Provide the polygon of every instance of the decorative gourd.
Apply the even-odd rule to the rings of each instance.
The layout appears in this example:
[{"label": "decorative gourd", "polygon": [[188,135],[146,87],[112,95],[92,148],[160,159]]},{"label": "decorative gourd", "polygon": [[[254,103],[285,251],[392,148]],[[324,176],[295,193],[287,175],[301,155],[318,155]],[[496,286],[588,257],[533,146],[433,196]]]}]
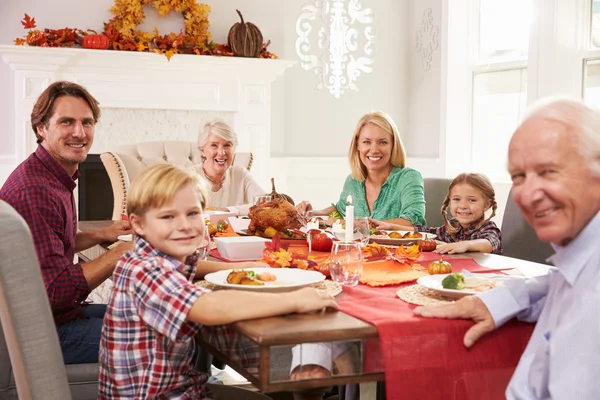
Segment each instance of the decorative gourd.
[{"label": "decorative gourd", "polygon": [[228,44],[230,48],[236,56],[247,57],[258,57],[262,49],[263,39],[262,33],[257,26],[249,22],[245,22],[241,12],[236,10],[242,22],[236,22],[230,29],[228,36]]},{"label": "decorative gourd", "polygon": [[433,275],[436,274],[447,274],[452,272],[452,267],[450,263],[446,261],[443,260],[443,256],[437,261],[435,261],[430,264],[429,263],[428,270],[429,274]]},{"label": "decorative gourd", "polygon": [[107,36],[103,34],[99,34],[95,33],[85,35],[82,40],[82,47],[89,49],[108,49],[109,45],[110,45],[110,41]]},{"label": "decorative gourd", "polygon": [[293,205],[295,205],[293,199],[289,196],[285,194],[276,192],[274,180],[274,178],[271,178],[272,187],[272,191],[270,194],[272,199],[274,199],[278,198],[288,202]]},{"label": "decorative gourd", "polygon": [[437,246],[437,244],[435,240],[429,239],[425,239],[421,241],[419,241],[419,250],[423,252],[430,252],[435,250]]}]

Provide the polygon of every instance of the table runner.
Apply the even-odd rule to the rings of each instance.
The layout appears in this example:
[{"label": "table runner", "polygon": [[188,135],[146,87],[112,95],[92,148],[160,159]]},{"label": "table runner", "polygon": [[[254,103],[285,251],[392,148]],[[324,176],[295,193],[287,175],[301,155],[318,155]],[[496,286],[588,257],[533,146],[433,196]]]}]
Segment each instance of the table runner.
[{"label": "table runner", "polygon": [[[385,370],[387,399],[503,399],[506,387],[533,330],[533,325],[520,322],[514,320],[483,338],[471,349],[466,349],[463,344],[464,334],[473,323],[465,320],[427,319],[413,316],[413,306],[397,298],[395,294],[402,285],[374,288],[360,284],[354,288],[344,287],[344,297],[338,302],[341,311],[375,325],[379,334],[379,342],[367,343],[365,354],[365,372]],[[471,259],[452,258],[453,270],[490,271]],[[417,262],[423,263],[427,260],[439,257],[439,255],[423,254]]]}]

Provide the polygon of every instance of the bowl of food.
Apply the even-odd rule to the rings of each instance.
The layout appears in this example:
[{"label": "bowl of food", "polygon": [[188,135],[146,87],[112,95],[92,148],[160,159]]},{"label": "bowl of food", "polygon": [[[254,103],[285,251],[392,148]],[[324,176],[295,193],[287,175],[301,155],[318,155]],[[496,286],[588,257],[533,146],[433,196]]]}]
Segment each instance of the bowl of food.
[{"label": "bowl of food", "polygon": [[265,243],[270,240],[257,236],[244,236],[240,237],[217,237],[213,239],[221,256],[231,261],[257,260],[262,259],[265,246]]}]

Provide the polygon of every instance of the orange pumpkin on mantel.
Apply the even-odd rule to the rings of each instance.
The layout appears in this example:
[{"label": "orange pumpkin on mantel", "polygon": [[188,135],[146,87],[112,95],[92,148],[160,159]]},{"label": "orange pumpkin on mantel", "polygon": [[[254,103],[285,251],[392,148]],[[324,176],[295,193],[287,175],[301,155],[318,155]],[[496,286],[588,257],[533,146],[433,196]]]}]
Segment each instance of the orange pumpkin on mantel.
[{"label": "orange pumpkin on mantel", "polygon": [[94,32],[87,35],[83,37],[82,42],[82,46],[87,49],[100,49],[104,50],[109,48],[110,42],[109,38],[103,34],[98,34]]},{"label": "orange pumpkin on mantel", "polygon": [[430,264],[429,263],[428,270],[429,274],[433,275],[436,274],[448,274],[452,272],[452,267],[450,263],[446,261],[443,260],[443,256],[437,261],[435,261]]}]

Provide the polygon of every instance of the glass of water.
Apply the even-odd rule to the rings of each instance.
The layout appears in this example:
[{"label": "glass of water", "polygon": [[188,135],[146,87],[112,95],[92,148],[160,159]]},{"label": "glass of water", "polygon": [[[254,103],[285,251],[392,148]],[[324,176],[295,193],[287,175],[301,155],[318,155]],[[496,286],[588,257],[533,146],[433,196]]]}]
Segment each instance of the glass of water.
[{"label": "glass of water", "polygon": [[369,221],[367,217],[357,217],[354,221],[354,227],[355,237],[359,234],[362,246],[365,246],[369,244],[370,236],[370,228]]},{"label": "glass of water", "polygon": [[352,242],[334,241],[329,262],[329,270],[332,280],[346,286],[356,286],[359,282],[362,276],[363,270],[363,256],[360,242]]},{"label": "glass of water", "polygon": [[202,260],[207,260],[211,249],[211,245],[210,234],[207,226],[205,225],[204,233],[203,234],[202,241],[199,247],[198,246],[199,255],[199,259]]}]

